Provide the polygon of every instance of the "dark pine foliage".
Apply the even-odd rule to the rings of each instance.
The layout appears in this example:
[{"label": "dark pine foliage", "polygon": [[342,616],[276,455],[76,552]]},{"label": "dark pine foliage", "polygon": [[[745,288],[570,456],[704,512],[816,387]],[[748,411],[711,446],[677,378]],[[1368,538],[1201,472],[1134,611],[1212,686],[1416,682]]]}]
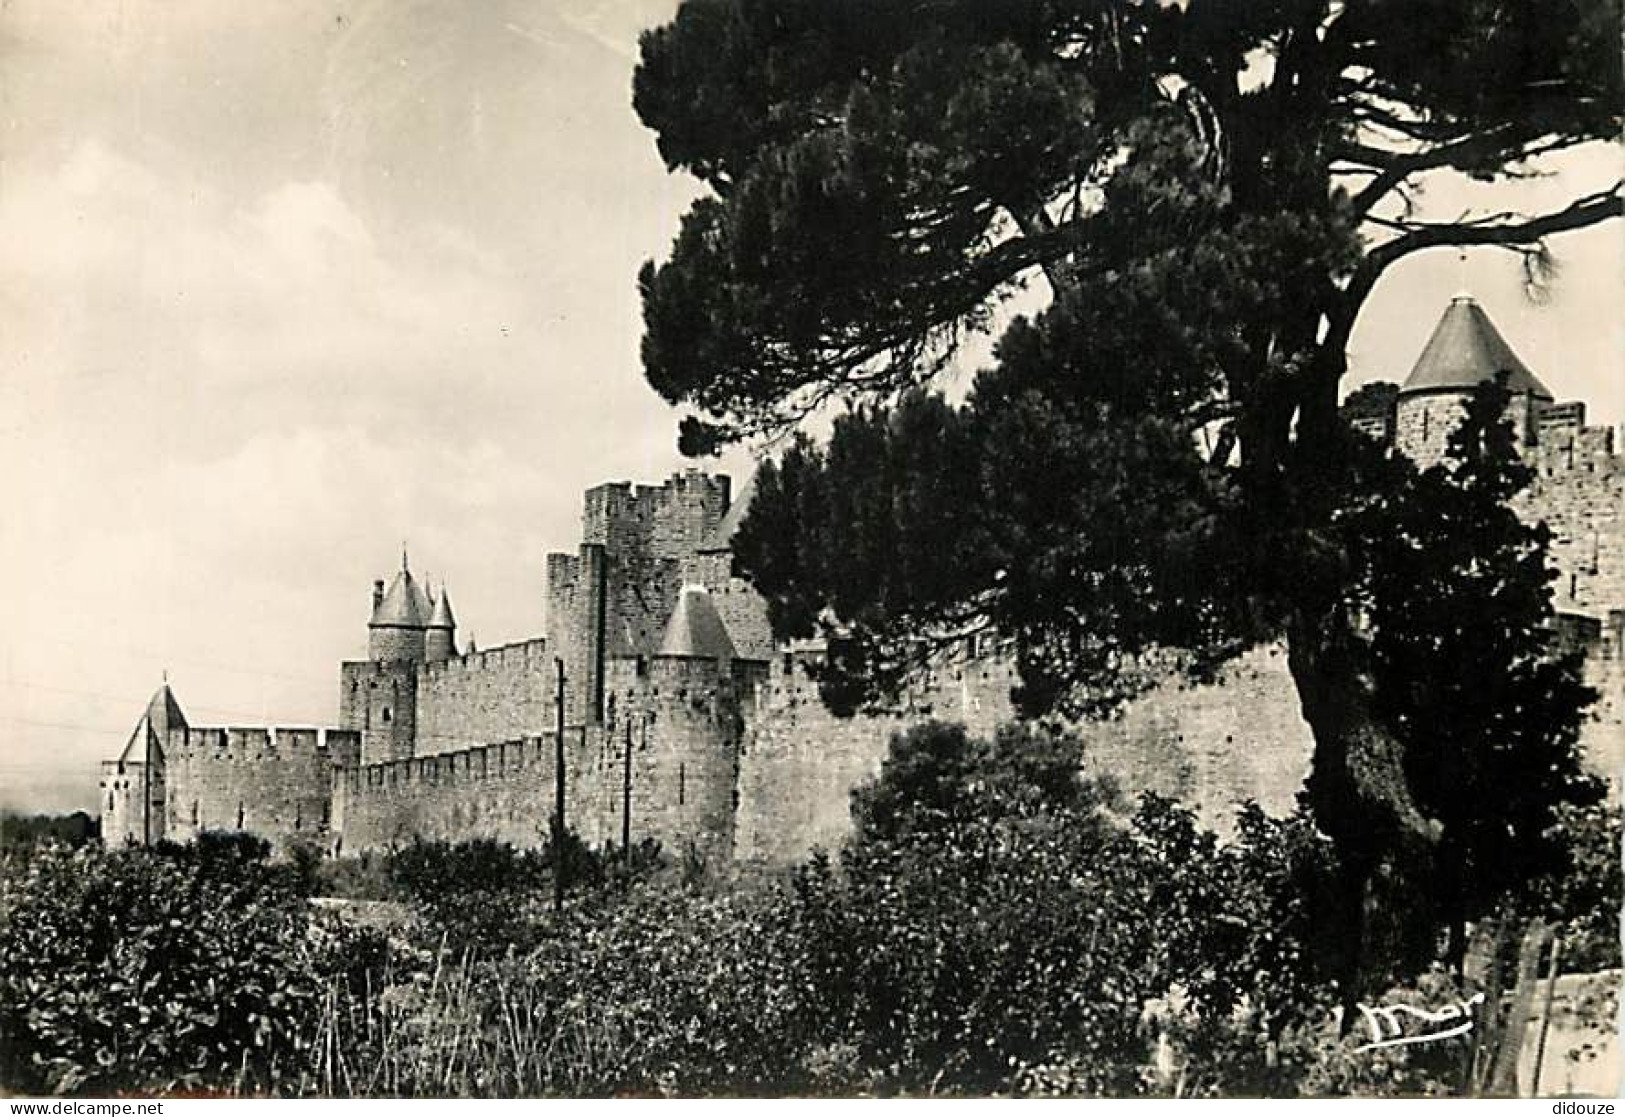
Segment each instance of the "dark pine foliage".
[{"label": "dark pine foliage", "polygon": [[[1421,696],[1386,692],[1404,648],[1375,640],[1369,594],[1407,581],[1407,557],[1376,544],[1425,516],[1434,535],[1479,512],[1472,473],[1418,480],[1349,433],[1337,410],[1350,330],[1375,285],[1394,263],[1439,246],[1501,245],[1541,270],[1545,237],[1619,216],[1617,187],[1540,214],[1426,222],[1402,202],[1420,179],[1446,169],[1494,180],[1534,155],[1613,137],[1620,129],[1619,0],[1566,0],[1554,6],[1499,0],[1015,0],[687,0],[671,24],[645,34],[633,98],[669,166],[704,183],[666,262],[643,269],[644,361],[650,385],[687,411],[680,442],[689,453],[788,428],[830,401],[853,405],[825,447],[795,442],[763,476],[738,551],[787,633],[823,632],[831,646],[826,692],[843,708],[887,700],[938,640],[991,624],[1016,644],[1024,713],[1103,711],[1143,685],[1143,662],[1171,653],[1198,678],[1252,643],[1281,636],[1316,747],[1309,803],[1340,852],[1349,939],[1359,945],[1373,881],[1468,859],[1459,910],[1535,871],[1545,852],[1494,864],[1466,851],[1488,841],[1431,786],[1457,743],[1430,757],[1416,742],[1435,729],[1407,712]],[[1556,666],[1525,671],[1541,700],[1445,682],[1428,700],[1470,702],[1460,724],[1484,727],[1529,702],[1547,747],[1561,754],[1580,694]],[[1000,307],[1019,289],[1039,286],[1046,309],[1003,327],[993,363],[958,407],[923,392],[972,330],[1001,326]],[[1472,639],[1507,649],[1505,662],[1477,667],[1517,671],[1548,606],[1534,590],[1482,611]],[[1447,602],[1418,602],[1440,642],[1457,636],[1456,609],[1493,582],[1468,579]],[[1537,564],[1538,545],[1491,532],[1485,563]],[[1493,735],[1515,773],[1536,745]],[[1536,781],[1536,797],[1571,798],[1562,774]],[[1549,808],[1531,805],[1512,828],[1536,834]],[[1356,946],[1368,979],[1384,971],[1375,947]]]}]

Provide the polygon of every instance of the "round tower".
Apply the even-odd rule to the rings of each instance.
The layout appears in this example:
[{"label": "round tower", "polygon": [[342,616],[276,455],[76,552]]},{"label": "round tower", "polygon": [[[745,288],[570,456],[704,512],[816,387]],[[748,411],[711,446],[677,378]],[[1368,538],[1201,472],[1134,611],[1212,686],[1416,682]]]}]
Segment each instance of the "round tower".
[{"label": "round tower", "polygon": [[1421,467],[1433,465],[1446,453],[1450,435],[1464,418],[1464,407],[1477,385],[1505,374],[1509,396],[1507,411],[1520,446],[1533,443],[1541,410],[1552,402],[1552,394],[1514,352],[1483,309],[1469,294],[1460,293],[1452,299],[1398,394],[1395,422],[1396,447]]},{"label": "round tower", "polygon": [[456,656],[455,629],[455,619],[450,602],[447,587],[443,584],[437,595],[431,594],[432,610],[425,632],[425,659],[429,662],[441,662]]},{"label": "round tower", "polygon": [[373,597],[374,605],[369,624],[369,658],[375,661],[422,661],[425,657],[425,635],[432,610],[426,595],[409,570],[406,554],[403,549],[401,568],[386,591],[380,595],[375,584]]},{"label": "round tower", "polygon": [[647,743],[633,808],[633,824],[641,836],[651,836],[675,849],[689,843],[725,850],[731,847],[739,744],[743,726],[732,673],[737,651],[705,587],[691,584],[682,589],[648,669]]}]

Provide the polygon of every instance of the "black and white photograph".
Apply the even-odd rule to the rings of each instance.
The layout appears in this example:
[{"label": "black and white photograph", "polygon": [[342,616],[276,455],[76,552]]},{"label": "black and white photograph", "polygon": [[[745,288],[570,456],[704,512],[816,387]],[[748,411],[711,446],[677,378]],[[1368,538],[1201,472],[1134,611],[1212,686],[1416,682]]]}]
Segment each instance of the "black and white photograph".
[{"label": "black and white photograph", "polygon": [[1621,1095],[1625,580],[1625,0],[0,0],[0,858],[0,1099],[125,1102],[124,1115],[238,1100],[635,1099],[1535,1099],[1541,1113],[1600,1113]]}]

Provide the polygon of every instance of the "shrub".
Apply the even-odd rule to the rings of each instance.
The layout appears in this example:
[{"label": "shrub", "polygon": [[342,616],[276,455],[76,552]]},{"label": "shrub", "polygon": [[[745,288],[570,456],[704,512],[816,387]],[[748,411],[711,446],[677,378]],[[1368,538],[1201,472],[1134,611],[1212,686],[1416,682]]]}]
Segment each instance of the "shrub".
[{"label": "shrub", "polygon": [[[397,897],[413,905],[434,940],[444,940],[455,953],[470,950],[497,955],[511,948],[523,953],[536,943],[551,903],[556,859],[551,845],[541,850],[519,850],[509,844],[483,838],[455,843],[417,841],[389,854],[386,872]],[[605,860],[587,848],[573,832],[566,832],[562,860],[567,890],[594,889],[606,880]]]},{"label": "shrub", "polygon": [[599,904],[573,903],[561,916],[537,921],[538,942],[530,953],[495,956],[472,951],[397,952],[385,985],[368,999],[336,996],[329,1004],[319,1047],[334,1052],[319,1083],[323,1093],[418,1096],[593,1096],[807,1092],[814,1080],[807,1072],[811,992],[799,970],[799,943],[769,894],[712,895],[639,883],[623,894],[598,894]]},{"label": "shrub", "polygon": [[180,1090],[273,1092],[299,1080],[308,1054],[308,1029],[334,976],[343,977],[361,956],[357,935],[340,927],[314,929],[307,905],[284,872],[267,867],[244,843],[206,842],[190,850],[104,852],[100,849],[48,850],[6,860],[0,882],[0,1076],[8,1089],[32,1093],[158,1093]]},{"label": "shrub", "polygon": [[1252,808],[1243,814],[1239,841],[1225,846],[1173,803],[1148,795],[1129,820],[1105,809],[1115,797],[1079,778],[1077,740],[1031,727],[1006,730],[990,741],[977,741],[955,726],[926,725],[897,738],[876,782],[853,795],[859,829],[837,862],[815,858],[796,879],[796,918],[820,1017],[820,1041],[870,1090],[883,1093],[1051,1093],[1080,1094],[1292,1092],[1279,1055],[1286,1030],[1329,1011],[1312,952],[1315,882],[1327,866],[1326,842],[1301,818],[1276,823]]}]

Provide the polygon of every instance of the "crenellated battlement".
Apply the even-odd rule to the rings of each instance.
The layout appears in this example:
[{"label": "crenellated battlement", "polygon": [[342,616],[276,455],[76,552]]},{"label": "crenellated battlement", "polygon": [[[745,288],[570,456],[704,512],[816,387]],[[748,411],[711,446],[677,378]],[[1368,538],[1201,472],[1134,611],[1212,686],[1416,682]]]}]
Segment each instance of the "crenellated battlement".
[{"label": "crenellated battlement", "polygon": [[594,487],[585,493],[583,519],[583,544],[604,546],[612,554],[636,554],[680,560],[702,546],[713,534],[728,509],[732,483],[726,475],[711,475],[695,469],[673,474],[661,486],[633,485],[627,482],[612,482]]},{"label": "crenellated battlement", "polygon": [[505,671],[516,666],[533,667],[540,663],[551,664],[552,654],[545,636],[465,653],[439,662],[429,662],[416,665],[420,684],[434,682],[442,678],[450,678],[490,671]]},{"label": "crenellated battlement", "polygon": [[[385,790],[419,784],[438,786],[445,783],[498,778],[539,765],[552,766],[556,753],[556,733],[482,745],[443,753],[357,766],[345,771],[340,778],[353,794],[363,793],[367,789]],[[565,749],[584,749],[587,745],[587,727],[577,726],[565,728]]]},{"label": "crenellated battlement", "polygon": [[1559,577],[1554,585],[1555,605],[1560,612],[1582,613],[1601,620],[1611,610],[1625,605],[1625,452],[1625,437],[1613,427],[1573,425],[1543,429],[1538,444],[1525,450],[1535,474],[1528,488],[1515,499],[1514,506],[1527,521],[1543,523],[1549,529],[1551,562]]},{"label": "crenellated battlement", "polygon": [[301,844],[326,847],[330,839],[332,799],[335,777],[359,764],[362,735],[356,731],[322,727],[264,727],[216,726],[171,728],[166,737],[165,833],[180,842],[209,830],[252,831],[280,848]]},{"label": "crenellated battlement", "polygon": [[[924,716],[941,716],[976,721],[982,710],[1008,712],[1010,692],[1019,682],[1014,659],[1014,641],[989,631],[967,635],[940,648],[898,704],[901,711]],[[753,695],[753,712],[765,716],[785,707],[823,705],[818,674],[828,655],[821,641],[804,641],[775,653]]]},{"label": "crenellated battlement", "polygon": [[1577,426],[1556,425],[1542,427],[1539,438],[1534,446],[1526,448],[1526,457],[1539,476],[1548,477],[1571,471],[1591,475],[1625,475],[1625,456],[1618,449],[1624,443],[1617,428],[1606,426]]},{"label": "crenellated battlement", "polygon": [[360,734],[354,731],[322,727],[209,727],[195,726],[169,730],[164,743],[166,756],[170,761],[187,756],[217,761],[255,763],[300,754],[321,755],[331,758],[334,763],[354,765],[360,744]]}]

